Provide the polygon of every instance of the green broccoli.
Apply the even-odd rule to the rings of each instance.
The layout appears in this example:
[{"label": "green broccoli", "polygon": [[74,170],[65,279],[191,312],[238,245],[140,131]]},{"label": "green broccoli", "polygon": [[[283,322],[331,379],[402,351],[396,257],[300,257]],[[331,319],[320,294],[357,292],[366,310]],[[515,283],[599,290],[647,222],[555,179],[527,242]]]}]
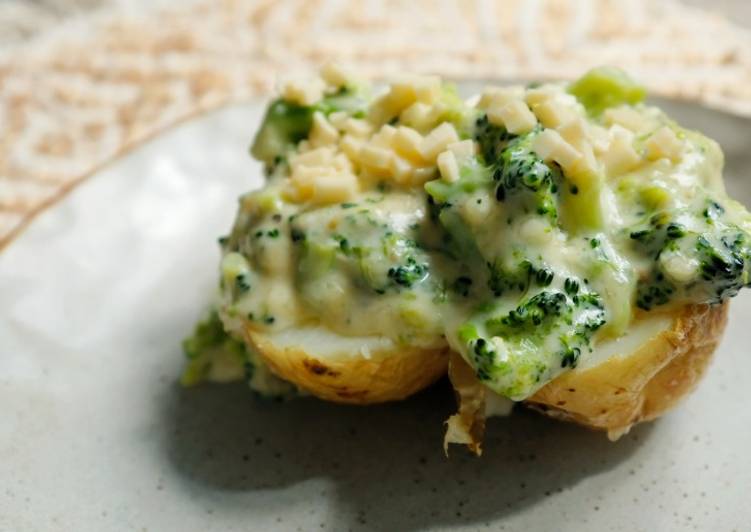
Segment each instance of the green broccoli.
[{"label": "green broccoli", "polygon": [[489,165],[498,160],[502,151],[510,140],[517,136],[510,133],[503,127],[494,125],[490,123],[486,114],[483,114],[476,119],[473,135],[474,140],[478,143],[480,155],[485,163]]},{"label": "green broccoli", "polygon": [[559,170],[544,163],[531,149],[531,143],[535,133],[533,132],[526,135],[513,139],[501,152],[493,167],[493,178],[496,184],[495,197],[499,202],[512,201],[514,208],[521,209],[525,212],[532,211],[547,218],[554,223],[558,215],[558,184],[562,178]]},{"label": "green broccoli", "polygon": [[180,380],[181,384],[187,387],[196,385],[205,381],[218,380],[245,380],[250,388],[260,396],[275,399],[290,398],[297,392],[293,385],[276,377],[266,366],[260,358],[241,341],[234,338],[226,332],[217,311],[213,308],[207,316],[196,324],[193,334],[183,341],[183,350],[188,361]]},{"label": "green broccoli", "polygon": [[325,96],[322,100],[311,106],[302,106],[279,99],[272,102],[269,106],[250,150],[252,156],[265,164],[269,174],[279,164],[283,162],[288,151],[301,141],[307,138],[312,127],[313,115],[317,110],[327,115],[337,111],[344,111],[353,116],[363,116],[367,107],[367,101],[365,89],[357,87],[344,87],[337,93]]},{"label": "green broccoli", "polygon": [[549,286],[552,282],[554,278],[554,272],[544,264],[540,265],[535,265],[530,261],[525,259],[521,261],[512,268],[504,268],[501,261],[497,260],[486,264],[488,271],[488,280],[487,285],[491,292],[497,297],[499,297],[509,290],[518,290],[522,292],[526,291],[534,283],[541,287]]},{"label": "green broccoli", "polygon": [[308,136],[312,123],[314,108],[310,106],[300,106],[280,99],[271,103],[267,110],[261,126],[256,135],[250,150],[252,156],[266,165],[268,171],[281,162],[289,149]]},{"label": "green broccoli", "polygon": [[387,273],[388,276],[395,284],[409,288],[426,277],[428,272],[428,265],[425,263],[418,263],[412,256],[408,256],[405,263],[406,264],[390,267]]},{"label": "green broccoli", "polygon": [[492,183],[492,170],[477,157],[471,157],[462,161],[460,168],[460,179],[452,183],[448,183],[438,179],[427,182],[424,187],[432,204],[440,206],[449,203],[457,197],[463,194],[469,194],[488,186]]},{"label": "green broccoli", "polygon": [[677,290],[676,286],[671,282],[667,280],[662,272],[658,271],[652,271],[646,279],[642,280],[637,284],[636,306],[644,310],[650,310],[656,306],[664,305],[670,302]]},{"label": "green broccoli", "polygon": [[751,267],[751,251],[748,240],[748,235],[739,230],[730,229],[723,232],[713,243],[704,235],[700,235],[696,241],[696,250],[700,265],[701,280],[709,285],[708,303],[719,303],[725,299],[736,296],[740,289],[749,285],[749,271]]},{"label": "green broccoli", "polygon": [[601,297],[596,293],[582,288],[577,279],[567,279],[567,292],[556,289],[547,289],[525,299],[515,308],[496,314],[492,311],[464,324],[459,330],[458,337],[463,346],[469,363],[473,366],[479,379],[496,392],[514,400],[523,399],[567,368],[575,368],[583,349],[589,348],[592,335],[605,323],[605,310]]},{"label": "green broccoli", "polygon": [[625,104],[635,104],[643,101],[646,95],[646,89],[634,81],[623,71],[617,68],[604,66],[592,69],[583,76],[569,85],[568,92],[574,95],[584,106],[591,115],[596,116],[609,107]]},{"label": "green broccoli", "polygon": [[[645,310],[670,303],[675,300],[690,300],[702,303],[718,303],[727,298],[735,296],[742,287],[748,286],[751,267],[751,247],[748,234],[736,225],[724,219],[725,209],[716,201],[708,199],[705,207],[699,210],[684,209],[674,212],[661,211],[650,217],[647,223],[632,228],[628,233],[636,250],[655,261],[654,267],[637,285],[637,306]],[[666,253],[675,253],[680,260],[698,264],[697,274],[681,284],[672,278],[659,259]],[[689,230],[685,224],[689,221],[694,230]]]}]

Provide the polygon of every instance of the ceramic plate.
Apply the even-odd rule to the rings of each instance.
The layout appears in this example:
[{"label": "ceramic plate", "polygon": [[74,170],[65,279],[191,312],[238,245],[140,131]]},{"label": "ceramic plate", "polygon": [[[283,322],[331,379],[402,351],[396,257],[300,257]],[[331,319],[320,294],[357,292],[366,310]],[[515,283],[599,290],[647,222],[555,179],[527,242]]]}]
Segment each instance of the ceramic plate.
[{"label": "ceramic plate", "polygon": [[[216,238],[230,228],[238,194],[260,184],[259,167],[247,156],[247,146],[260,118],[261,103],[221,110],[174,129],[108,166],[39,218],[0,257],[0,530],[80,531],[385,530],[481,529],[534,531],[747,530],[751,512],[748,500],[751,483],[751,411],[748,407],[751,292],[733,300],[728,330],[711,369],[697,391],[676,411],[612,444],[601,434],[545,419],[523,410],[491,422],[482,459],[455,448],[447,460],[441,448],[443,421],[452,411],[454,401],[445,383],[406,402],[365,408],[340,406],[307,399],[281,404],[256,399],[242,384],[181,389],[175,382],[183,364],[180,343],[209,300],[215,282],[218,253]],[[680,121],[718,139],[726,151],[728,187],[736,197],[751,205],[749,121],[686,104],[662,102]]]}]

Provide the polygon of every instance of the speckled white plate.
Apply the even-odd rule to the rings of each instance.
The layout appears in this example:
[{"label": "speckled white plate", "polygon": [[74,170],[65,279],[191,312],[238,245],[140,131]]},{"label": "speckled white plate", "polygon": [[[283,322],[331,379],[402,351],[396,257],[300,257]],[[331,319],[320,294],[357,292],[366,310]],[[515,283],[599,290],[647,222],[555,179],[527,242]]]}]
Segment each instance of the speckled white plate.
[{"label": "speckled white plate", "polygon": [[[477,459],[457,448],[447,460],[441,450],[442,423],[454,405],[445,383],[404,403],[365,408],[338,406],[310,399],[278,404],[255,399],[242,385],[180,389],[175,380],[183,364],[179,344],[211,296],[218,253],[215,239],[230,227],[238,194],[260,182],[258,169],[245,153],[262,108],[251,105],[226,109],[183,125],[108,167],[42,216],[0,258],[0,531],[87,531],[376,530],[479,529],[584,531],[747,530],[751,519],[751,411],[749,403],[751,293],[735,299],[727,333],[706,379],[680,409],[612,444],[602,435],[523,412],[491,422],[482,459]],[[729,190],[751,205],[749,122],[690,105],[665,103],[678,118],[720,140],[727,153]]]}]

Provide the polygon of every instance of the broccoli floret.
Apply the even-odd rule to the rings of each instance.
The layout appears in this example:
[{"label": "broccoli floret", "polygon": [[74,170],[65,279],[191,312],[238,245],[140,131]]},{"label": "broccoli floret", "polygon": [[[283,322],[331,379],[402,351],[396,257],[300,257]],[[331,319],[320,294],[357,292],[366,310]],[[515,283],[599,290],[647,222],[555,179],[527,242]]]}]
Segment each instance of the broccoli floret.
[{"label": "broccoli floret", "polygon": [[[536,214],[544,216],[551,224],[557,220],[557,181],[561,178],[558,169],[548,166],[533,153],[530,147],[534,134],[529,134],[522,137],[515,137],[504,145],[496,154],[485,153],[485,157],[471,157],[464,160],[460,168],[460,178],[450,184],[438,179],[426,183],[425,189],[428,194],[428,210],[431,220],[438,223],[445,231],[443,242],[445,251],[454,258],[480,255],[475,239],[476,235],[473,229],[468,227],[461,210],[462,201],[470,194],[478,193],[482,196],[475,201],[493,201],[482,194],[494,195],[503,206],[504,215],[509,224],[519,215]],[[485,142],[489,145],[497,145],[497,138],[493,137],[493,142]]]},{"label": "broccoli floret", "polygon": [[554,278],[554,272],[550,269],[546,267],[542,267],[535,272],[535,279],[538,285],[542,287],[549,286],[552,282]]},{"label": "broccoli floret", "polygon": [[[515,400],[526,398],[543,384],[566,369],[576,367],[582,350],[589,347],[592,335],[606,322],[603,302],[597,293],[579,288],[575,296],[555,288],[541,291],[522,301],[516,308],[485,319],[480,318],[481,323],[469,322],[459,329],[459,340],[467,347],[465,352],[479,379],[496,392]],[[572,279],[570,283],[579,284],[578,280]]]},{"label": "broccoli floret", "polygon": [[322,100],[311,106],[302,106],[279,99],[274,101],[269,105],[260,128],[257,133],[250,150],[252,156],[265,164],[268,175],[272,172],[276,166],[284,162],[288,151],[301,141],[308,137],[312,124],[313,115],[317,110],[327,115],[337,111],[344,111],[354,116],[363,116],[367,105],[367,100],[363,89],[356,87],[344,87],[337,93],[325,96]]},{"label": "broccoli floret", "polygon": [[687,231],[683,225],[671,220],[669,214],[665,212],[660,212],[650,217],[647,223],[629,231],[629,236],[638,250],[655,261],[655,265],[649,273],[637,283],[636,292],[636,306],[644,310],[650,310],[656,306],[664,305],[670,302],[678,290],[675,284],[670,281],[660,269],[658,260],[665,251],[673,250],[678,247],[678,241],[686,237]]},{"label": "broccoli floret", "polygon": [[[529,334],[534,333],[537,328],[555,325],[551,320],[569,322],[572,318],[577,309],[592,308],[603,309],[603,304],[599,296],[593,292],[586,292],[579,296],[571,294],[569,290],[565,292],[554,290],[544,290],[501,317],[488,320],[487,324],[488,330],[492,335],[507,338],[513,335],[522,333]],[[605,322],[584,320],[588,327],[596,323],[594,330]],[[576,286],[578,291],[578,281],[571,279],[567,279],[566,284]]]},{"label": "broccoli floret", "polygon": [[414,258],[410,256],[407,259],[405,264],[389,268],[387,275],[395,284],[409,288],[414,284],[422,280],[427,276],[428,270],[427,264],[417,262]]},{"label": "broccoli floret", "polygon": [[714,245],[704,234],[698,237],[696,243],[696,249],[699,260],[701,280],[710,285],[713,290],[708,291],[709,303],[717,303],[734,296],[745,286],[749,286],[749,274],[751,255],[747,235],[739,231],[729,230],[718,238]]},{"label": "broccoli floret", "polygon": [[[536,192],[542,189],[552,181],[552,171],[534,152],[530,151],[526,143],[518,142],[511,145],[502,152],[498,166],[493,173],[494,180],[505,190],[504,197],[507,193],[519,188],[524,187],[532,191]],[[499,200],[505,199],[502,196]]]},{"label": "broccoli floret", "polygon": [[557,185],[554,181],[560,177],[531,150],[531,142],[538,130],[519,136],[508,133],[505,129],[489,123],[486,115],[482,115],[477,121],[474,138],[479,143],[482,160],[489,169],[495,183],[495,196],[498,201],[503,201],[516,192],[527,190],[538,194],[541,210],[540,214],[547,214],[551,211],[555,211],[555,201],[546,194],[557,192]]},{"label": "broccoli floret", "polygon": [[308,136],[312,123],[314,108],[310,106],[300,106],[280,99],[271,103],[267,110],[261,126],[254,140],[250,151],[252,156],[266,164],[268,172],[281,162],[289,149]]},{"label": "broccoli floret", "polygon": [[468,106],[460,95],[456,86],[451,83],[443,83],[441,89],[439,100],[444,111],[437,116],[438,123],[443,122],[450,122],[455,126],[461,138],[466,138],[471,136],[473,123],[477,112],[475,108]]},{"label": "broccoli floret", "polygon": [[545,264],[536,265],[528,260],[522,260],[512,268],[504,268],[500,261],[497,260],[486,264],[488,271],[488,279],[487,286],[496,297],[500,297],[501,295],[509,290],[514,290],[525,291],[534,283],[542,287],[548,286],[552,283],[554,276],[553,271]]},{"label": "broccoli floret", "polygon": [[564,282],[564,289],[566,293],[570,296],[574,296],[578,293],[580,288],[579,283],[576,279],[571,278],[567,278]]},{"label": "broccoli floret", "polygon": [[[650,217],[649,222],[633,229],[628,233],[637,250],[655,261],[655,266],[637,283],[637,307],[647,310],[675,301],[689,300],[702,303],[716,303],[736,295],[741,288],[748,285],[751,255],[748,235],[736,225],[727,222],[724,218],[725,209],[714,200],[708,200],[705,207],[697,211],[684,210],[670,213],[660,212]],[[681,282],[674,280],[660,259],[665,253],[675,253],[676,259],[699,265],[696,274]],[[692,230],[687,229],[685,222],[689,217],[693,217]]]},{"label": "broccoli floret", "polygon": [[534,212],[547,218],[554,223],[558,215],[557,200],[558,184],[562,178],[558,169],[547,165],[532,151],[530,146],[534,133],[522,137],[518,137],[510,142],[503,150],[493,167],[493,178],[496,185],[495,196],[499,202],[504,202],[508,199],[514,206],[525,212]]},{"label": "broccoli floret", "polygon": [[190,360],[196,359],[208,349],[227,342],[234,350],[242,344],[229,337],[225,331],[222,323],[216,310],[212,310],[206,318],[198,322],[195,327],[192,335],[183,341],[182,346],[186,357]]},{"label": "broccoli floret", "polygon": [[444,230],[441,238],[443,250],[450,256],[458,260],[467,257],[474,257],[479,255],[473,232],[467,225],[458,210],[450,203],[444,203],[438,204],[429,195],[428,202],[428,210],[431,219],[434,223],[438,223]]},{"label": "broccoli floret", "polygon": [[650,217],[647,223],[629,230],[629,236],[631,240],[638,244],[639,248],[648,255],[658,258],[661,252],[667,248],[673,247],[671,243],[687,235],[687,231],[684,225],[671,219],[670,213],[664,212],[659,212]]},{"label": "broccoli floret", "polygon": [[261,397],[273,399],[292,398],[297,391],[293,385],[276,377],[265,365],[260,358],[241,341],[234,338],[226,332],[217,311],[213,308],[208,316],[196,324],[193,334],[184,340],[182,346],[188,362],[180,381],[183,386],[193,386],[208,380],[245,380],[250,388]]},{"label": "broccoli floret", "polygon": [[490,168],[483,163],[478,157],[468,157],[461,160],[460,173],[460,178],[451,184],[441,180],[435,180],[427,182],[424,187],[427,194],[427,210],[431,221],[445,230],[442,236],[444,251],[456,259],[469,256],[475,256],[479,254],[472,229],[467,226],[460,210],[454,207],[465,197],[480,190],[490,192],[490,187],[493,182]]},{"label": "broccoli floret", "polygon": [[468,297],[470,293],[473,282],[472,278],[467,276],[460,276],[455,279],[453,285],[453,289],[455,293],[464,297]]},{"label": "broccoli floret", "polygon": [[342,87],[337,93],[327,95],[319,102],[314,105],[314,110],[322,112],[326,116],[335,112],[342,111],[346,112],[356,118],[365,118],[369,98],[367,88],[354,85]]},{"label": "broccoli floret", "polygon": [[460,179],[452,183],[448,183],[438,179],[427,182],[424,187],[432,205],[438,206],[438,211],[442,207],[449,203],[458,195],[471,193],[492,183],[491,173],[491,169],[475,157],[471,157],[463,160],[460,169]]},{"label": "broccoli floret", "polygon": [[639,282],[637,286],[636,303],[637,307],[648,311],[655,307],[667,304],[676,292],[676,288],[674,284],[667,280],[662,272],[652,272],[648,278]]},{"label": "broccoli floret", "polygon": [[[300,239],[295,242],[295,251],[298,263],[296,277],[306,298],[319,301],[323,291],[313,287],[325,286],[343,273],[359,288],[381,294],[391,293],[414,288],[429,276],[428,259],[415,238],[419,237],[420,224],[414,223],[397,230],[385,214],[364,208],[350,210],[338,223],[335,231],[308,228],[304,234],[300,226],[306,221],[303,217],[293,225],[290,230],[300,234]],[[340,207],[328,207],[336,215]]]},{"label": "broccoli floret", "polygon": [[505,292],[510,289],[525,290],[529,283],[531,276],[531,263],[525,261],[519,264],[516,268],[512,269],[504,268],[500,261],[486,263],[488,271],[488,278],[487,285],[494,296],[499,297]]},{"label": "broccoli floret", "polygon": [[491,124],[488,119],[487,114],[483,114],[476,119],[473,137],[479,146],[479,152],[483,160],[487,164],[491,164],[499,158],[503,149],[510,140],[516,137],[516,135],[509,133],[505,128]]},{"label": "broccoli floret", "polygon": [[598,67],[588,72],[569,86],[568,91],[578,99],[591,115],[598,115],[606,108],[623,104],[635,104],[641,102],[647,94],[645,88],[634,81],[622,70],[612,67]]},{"label": "broccoli floret", "polygon": [[662,248],[667,237],[667,226],[671,224],[671,214],[667,212],[659,212],[649,218],[646,222],[639,225],[634,228],[629,229],[629,238],[633,241],[638,242],[642,248],[650,247],[650,250],[658,251]]},{"label": "broccoli floret", "polygon": [[535,328],[550,320],[557,319],[572,312],[572,308],[567,305],[569,301],[564,293],[557,291],[544,291],[539,293],[501,317],[492,319],[487,322],[489,331],[492,335],[507,338],[520,332],[529,333]]}]

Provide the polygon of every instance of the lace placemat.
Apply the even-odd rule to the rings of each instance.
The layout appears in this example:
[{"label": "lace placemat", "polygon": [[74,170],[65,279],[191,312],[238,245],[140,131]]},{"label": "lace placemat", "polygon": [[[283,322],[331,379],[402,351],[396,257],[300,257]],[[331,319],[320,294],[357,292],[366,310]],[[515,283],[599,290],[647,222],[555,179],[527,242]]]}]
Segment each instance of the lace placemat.
[{"label": "lace placemat", "polygon": [[6,33],[7,45],[0,49],[0,249],[38,213],[113,157],[181,120],[231,102],[243,101],[270,92],[279,73],[309,70],[332,57],[368,75],[383,76],[402,71],[435,72],[449,77],[515,79],[570,78],[597,64],[621,65],[658,94],[694,100],[737,113],[751,115],[751,34],[719,16],[672,1],[621,0],[391,0],[225,0],[137,2],[138,8],[103,0],[77,0],[78,16],[43,20],[30,7],[2,5],[0,20],[20,21],[19,34]]}]

